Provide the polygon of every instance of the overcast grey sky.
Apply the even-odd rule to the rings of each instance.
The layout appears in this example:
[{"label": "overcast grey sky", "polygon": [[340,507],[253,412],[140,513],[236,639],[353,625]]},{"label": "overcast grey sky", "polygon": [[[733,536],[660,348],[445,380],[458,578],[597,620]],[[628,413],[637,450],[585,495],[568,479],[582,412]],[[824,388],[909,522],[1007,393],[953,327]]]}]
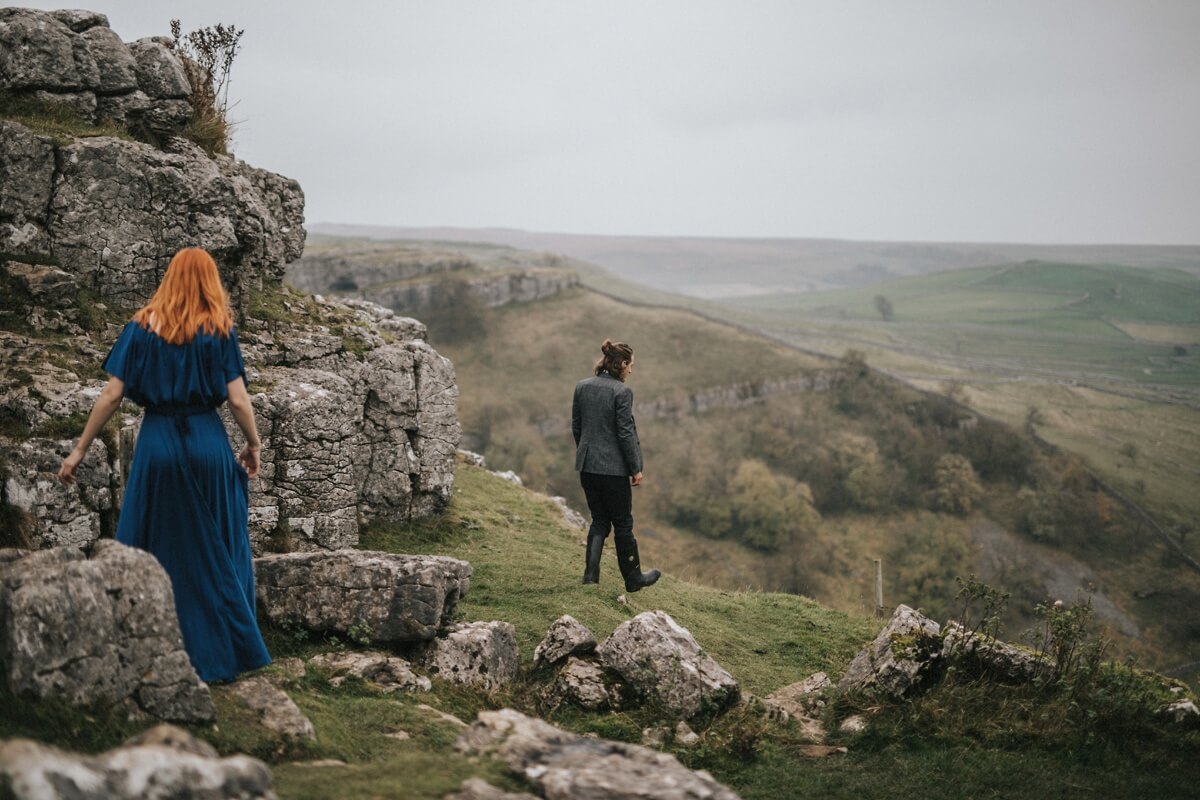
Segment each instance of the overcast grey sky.
[{"label": "overcast grey sky", "polygon": [[308,222],[511,227],[555,232],[1053,242],[1200,243],[1200,1],[901,2],[569,1],[288,2],[80,0],[106,15],[123,40],[166,32],[172,16],[189,28],[232,22],[246,31],[233,74],[238,157],[298,179],[306,190]]}]

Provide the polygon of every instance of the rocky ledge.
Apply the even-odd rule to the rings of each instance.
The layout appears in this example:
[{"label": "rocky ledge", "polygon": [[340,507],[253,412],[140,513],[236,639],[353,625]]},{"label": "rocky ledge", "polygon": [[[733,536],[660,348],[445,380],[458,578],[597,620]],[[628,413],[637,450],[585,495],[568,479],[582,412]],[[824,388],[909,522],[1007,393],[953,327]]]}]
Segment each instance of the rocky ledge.
[{"label": "rocky ledge", "polygon": [[275,554],[254,559],[259,612],[274,625],[297,626],[316,632],[330,632],[384,644],[432,640],[449,621],[460,598],[468,593],[472,571],[469,562],[442,556],[401,555],[354,550],[330,552]]}]

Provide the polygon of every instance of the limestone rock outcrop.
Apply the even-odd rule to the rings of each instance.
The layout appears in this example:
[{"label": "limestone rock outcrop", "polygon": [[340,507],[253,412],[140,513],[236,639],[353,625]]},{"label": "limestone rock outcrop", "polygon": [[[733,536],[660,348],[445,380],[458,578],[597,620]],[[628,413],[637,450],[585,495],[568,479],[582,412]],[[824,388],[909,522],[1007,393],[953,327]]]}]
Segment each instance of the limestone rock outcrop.
[{"label": "limestone rock outcrop", "polygon": [[519,253],[515,251],[499,263],[485,263],[462,253],[433,252],[419,246],[377,242],[337,249],[327,248],[308,254],[287,268],[286,280],[295,287],[315,293],[331,293],[370,301],[402,313],[416,313],[453,308],[469,296],[485,306],[497,306],[543,299],[580,284],[574,271],[563,269],[560,257],[543,253]]},{"label": "limestone rock outcrop", "polygon": [[0,250],[20,261],[51,264],[71,277],[76,287],[93,293],[102,299],[136,307],[153,293],[169,259],[181,248],[200,244],[214,254],[236,306],[242,307],[250,292],[280,278],[286,264],[300,256],[304,245],[303,194],[297,182],[254,167],[228,156],[210,157],[194,144],[178,137],[170,139],[168,151],[147,144],[108,137],[84,138],[62,146],[14,121],[0,121]]},{"label": "limestone rock outcrop", "polygon": [[571,615],[563,615],[552,623],[545,637],[536,647],[533,657],[533,665],[536,667],[543,664],[553,665],[572,655],[584,655],[594,651],[598,643],[590,630]]},{"label": "limestone rock outcrop", "polygon": [[737,681],[710,656],[704,652],[689,631],[663,611],[650,611],[642,613],[618,626],[596,651],[601,663],[619,674],[639,693],[657,703],[675,716],[689,718],[704,710],[718,711],[737,701],[739,695]]},{"label": "limestone rock outcrop", "polygon": [[[243,340],[244,353],[254,366],[250,379],[259,429],[263,444],[263,474],[251,492],[251,538],[256,550],[337,549],[357,544],[360,521],[379,519],[402,522],[439,512],[448,502],[453,484],[455,455],[461,431],[457,415],[458,392],[453,365],[421,339],[399,337],[424,335],[421,324],[370,304],[343,305],[321,300],[297,301],[292,314],[325,322],[320,327],[283,322],[269,326],[249,320]],[[237,436],[230,418],[231,439]]]},{"label": "limestone rock outcrop", "polygon": [[66,440],[77,434],[105,378],[99,367],[122,325],[155,289],[171,257],[184,246],[202,246],[214,255],[234,306],[264,448],[263,480],[253,485],[251,535],[254,550],[335,549],[357,543],[360,525],[378,519],[402,522],[439,511],[449,501],[458,438],[457,389],[453,366],[426,343],[424,325],[366,301],[321,301],[282,287],[285,266],[301,256],[305,244],[303,191],[296,182],[225,155],[211,156],[175,131],[191,119],[187,78],[169,40],[155,36],[125,45],[100,13],[0,9],[0,93],[67,104],[89,119],[109,118],[133,130],[153,130],[155,145],[110,135],[56,140],[13,120],[0,120],[0,435],[0,464],[8,464],[0,500],[25,515],[20,530],[0,542],[40,547],[58,543],[86,544],[100,536],[116,519],[140,412],[129,404],[122,412],[119,436],[96,447],[87,464],[88,479],[69,492],[53,486],[51,467]]},{"label": "limestone rock outcrop", "polygon": [[455,747],[465,753],[491,756],[505,763],[512,772],[528,781],[547,800],[593,797],[614,800],[736,800],[737,795],[705,772],[689,770],[673,756],[638,745],[591,738],[567,732],[547,722],[507,709],[480,712],[477,719],[458,739]]},{"label": "limestone rock outcrop", "polygon": [[449,557],[394,554],[354,550],[273,554],[254,559],[259,613],[275,626],[298,626],[313,631],[365,637],[378,644],[429,641],[448,623],[460,598],[468,593],[472,571],[470,563]]},{"label": "limestone rock outcrop", "polygon": [[566,702],[576,705],[586,710],[595,711],[621,707],[624,697],[621,686],[607,677],[604,668],[595,662],[581,659],[571,656],[559,671],[545,693],[546,700],[555,705]]},{"label": "limestone rock outcrop", "polygon": [[946,663],[959,662],[998,680],[1017,683],[1029,682],[1049,675],[1053,670],[1053,665],[1045,658],[1040,658],[1033,651],[975,633],[971,633],[955,622],[949,622],[942,631],[941,657]]},{"label": "limestone rock outcrop", "polygon": [[902,697],[918,686],[931,669],[941,650],[940,625],[904,604],[897,607],[891,619],[876,638],[855,656],[838,685],[842,691],[877,690],[892,697]]},{"label": "limestone rock outcrop", "polygon": [[156,718],[183,721],[211,721],[214,711],[208,688],[197,676],[183,647],[169,577],[151,554],[104,539],[95,545],[91,559],[74,547],[61,547],[26,554],[0,550],[0,675],[15,696],[60,697],[78,705],[102,700]]},{"label": "limestone rock outcrop", "polygon": [[128,129],[145,133],[170,134],[183,130],[192,120],[191,88],[181,59],[167,37],[149,37],[125,44],[111,29],[106,15],[88,11],[68,10],[46,11],[24,8],[0,8],[0,91],[49,106],[67,108],[87,123],[110,121]]},{"label": "limestone rock outcrop", "polygon": [[147,798],[185,797],[206,800],[233,798],[240,800],[274,800],[272,774],[263,762],[245,755],[219,758],[211,747],[181,729],[175,728],[164,733],[160,731],[144,742],[133,741],[103,754],[92,756],[71,753],[26,739],[17,739],[0,742],[0,787],[6,787],[15,800],[78,800],[82,798],[110,798],[114,800],[143,800]]},{"label": "limestone rock outcrop", "polygon": [[418,659],[420,664],[436,676],[454,683],[478,686],[489,689],[506,684],[516,676],[519,665],[519,654],[514,627],[507,621],[460,623],[451,627],[424,647]]},{"label": "limestone rock outcrop", "polygon": [[[296,183],[221,155],[213,159],[186,141],[172,138],[169,153],[141,143],[99,136],[61,146],[14,122],[0,120],[0,286],[8,296],[0,306],[0,347],[9,357],[0,368],[0,418],[12,421],[0,439],[0,458],[23,467],[0,499],[42,521],[29,543],[84,543],[99,537],[105,514],[115,515],[123,481],[118,465],[127,464],[137,432],[138,409],[127,405],[121,446],[92,457],[110,470],[78,490],[78,503],[53,487],[47,466],[63,445],[46,427],[88,411],[102,384],[99,366],[129,313],[150,296],[171,256],[182,246],[200,244],[214,254],[239,315],[239,331],[263,444],[264,479],[253,485],[251,535],[255,551],[344,547],[357,543],[360,521],[405,521],[439,511],[449,500],[460,428],[457,418],[458,391],[453,366],[425,342],[423,324],[366,302],[334,303],[288,293],[277,284],[285,264],[299,256],[304,245],[303,196]],[[14,443],[26,438],[41,455],[33,466]]]}]

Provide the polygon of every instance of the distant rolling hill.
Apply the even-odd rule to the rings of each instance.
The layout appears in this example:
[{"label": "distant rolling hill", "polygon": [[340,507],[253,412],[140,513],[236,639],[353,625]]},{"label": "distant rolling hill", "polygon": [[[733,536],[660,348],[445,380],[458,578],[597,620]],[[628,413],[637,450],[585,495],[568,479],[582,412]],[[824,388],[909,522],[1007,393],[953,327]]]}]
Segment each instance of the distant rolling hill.
[{"label": "distant rolling hill", "polygon": [[308,227],[312,233],[336,236],[452,242],[490,242],[530,250],[548,251],[592,262],[622,278],[658,289],[704,298],[720,298],[788,291],[812,291],[842,287],[866,286],[901,277],[1034,259],[1085,264],[1122,264],[1137,268],[1170,267],[1200,275],[1200,245],[1174,246],[1112,245],[1054,245],[987,243],[865,242],[829,239],[608,236],[535,232],[496,228],[398,227],[320,223]]}]

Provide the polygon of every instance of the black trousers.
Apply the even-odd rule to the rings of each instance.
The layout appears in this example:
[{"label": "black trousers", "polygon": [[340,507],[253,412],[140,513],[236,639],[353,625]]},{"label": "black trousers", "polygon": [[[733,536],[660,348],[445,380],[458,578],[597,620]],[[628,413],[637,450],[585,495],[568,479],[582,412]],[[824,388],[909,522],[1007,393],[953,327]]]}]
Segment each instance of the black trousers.
[{"label": "black trousers", "polygon": [[580,478],[592,519],[588,537],[606,538],[611,527],[617,540],[633,539],[632,488],[629,476],[606,475],[587,472],[580,472]]}]

